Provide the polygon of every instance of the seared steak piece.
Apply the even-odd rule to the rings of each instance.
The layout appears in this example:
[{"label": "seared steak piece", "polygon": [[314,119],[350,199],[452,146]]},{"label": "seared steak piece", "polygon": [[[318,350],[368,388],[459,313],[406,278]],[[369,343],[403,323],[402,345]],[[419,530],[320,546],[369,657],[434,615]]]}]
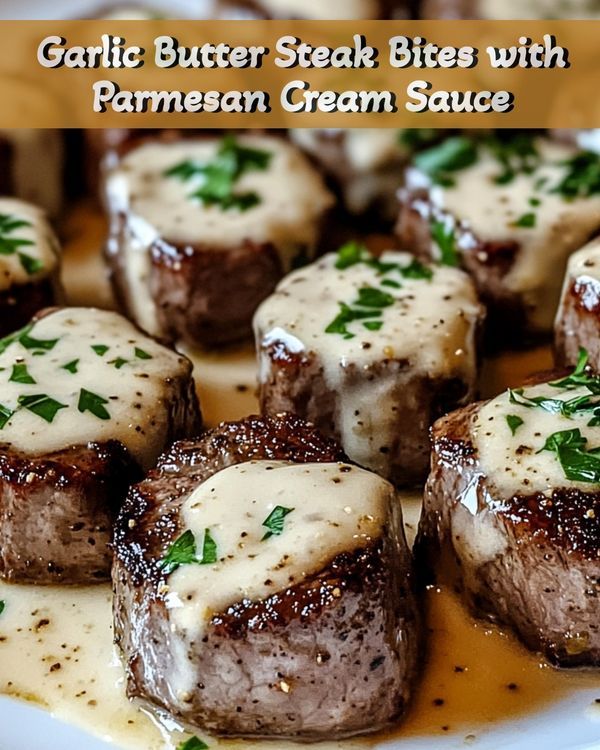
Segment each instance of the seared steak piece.
[{"label": "seared steak piece", "polygon": [[391,484],[346,462],[339,446],[293,415],[250,417],[238,423],[223,423],[197,440],[175,443],[145,480],[131,489],[116,525],[113,575],[115,635],[126,665],[128,694],[166,710],[186,723],[223,736],[292,738],[306,740],[342,737],[373,731],[399,718],[407,706],[418,664],[420,632],[413,594],[411,560],[402,529],[400,506]]},{"label": "seared steak piece", "polygon": [[[9,195],[39,206],[52,217],[56,216],[62,208],[64,197],[64,146],[61,131],[49,129],[25,129],[0,129],[0,195]],[[32,102],[41,106],[52,106],[53,102],[46,102],[41,91],[24,86],[23,90],[19,92],[21,96],[28,97],[29,107]]]},{"label": "seared steak piece", "polygon": [[423,19],[481,19],[502,20],[525,19],[574,19],[599,18],[599,13],[596,5],[585,0],[505,0],[501,3],[496,0],[421,0],[419,17]]},{"label": "seared steak piece", "polygon": [[415,15],[416,0],[329,0],[325,3],[320,0],[213,0],[213,15],[219,18],[243,18],[334,20],[346,20],[407,18]]},{"label": "seared steak piece", "polygon": [[286,277],[272,296],[261,305],[254,319],[259,366],[259,392],[262,412],[292,411],[313,422],[323,432],[338,439],[351,459],[400,485],[424,479],[429,461],[429,427],[439,415],[475,399],[477,374],[477,338],[483,315],[472,282],[464,272],[454,268],[425,266],[406,253],[386,252],[376,259],[357,243],[348,243],[335,254],[328,254],[319,261]]},{"label": "seared steak piece", "polygon": [[590,182],[582,179],[582,174],[600,159],[597,155],[578,151],[575,147],[521,131],[510,131],[486,137],[454,136],[416,156],[406,178],[407,187],[401,191],[401,212],[397,228],[401,246],[420,257],[440,259],[445,263],[460,264],[472,275],[482,299],[488,306],[491,342],[514,344],[551,331],[559,299],[561,278],[569,256],[600,231],[600,196]]},{"label": "seared steak piece", "polygon": [[299,260],[312,257],[317,248],[322,222],[333,201],[321,178],[298,150],[281,140],[270,136],[245,135],[237,137],[147,141],[127,151],[107,174],[104,193],[110,216],[110,235],[106,250],[116,290],[129,316],[148,333],[202,345],[221,344],[243,338],[250,333],[252,316],[259,303],[272,291],[279,278]]},{"label": "seared steak piece", "polygon": [[596,239],[570,257],[566,273],[561,301],[555,324],[555,349],[558,365],[575,365],[578,359],[580,349],[585,347],[589,356],[589,363],[596,371],[600,371],[600,239]]},{"label": "seared steak piece", "polygon": [[416,545],[417,559],[427,564],[439,581],[453,578],[476,613],[513,628],[528,647],[542,652],[552,663],[562,666],[600,666],[600,460],[596,452],[600,443],[598,420],[598,378],[590,375],[583,359],[574,375],[503,394],[488,402],[474,404],[442,418],[434,425],[432,463]]},{"label": "seared steak piece", "polygon": [[20,200],[9,198],[0,198],[0,337],[25,324],[40,309],[56,303],[62,296],[59,277],[60,261],[60,250],[58,242],[42,210]]},{"label": "seared steak piece", "polygon": [[84,583],[109,578],[111,557],[108,547],[112,523],[130,484],[139,479],[172,440],[196,434],[200,428],[200,415],[189,361],[144,335],[116,313],[84,308],[67,308],[50,311],[0,342],[0,576],[16,581]]}]

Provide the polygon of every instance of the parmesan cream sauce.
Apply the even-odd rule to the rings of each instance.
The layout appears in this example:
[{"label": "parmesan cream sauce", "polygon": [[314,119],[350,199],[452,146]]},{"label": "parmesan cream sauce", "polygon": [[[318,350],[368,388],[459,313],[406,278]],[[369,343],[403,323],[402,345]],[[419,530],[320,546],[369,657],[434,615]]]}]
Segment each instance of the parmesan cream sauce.
[{"label": "parmesan cream sauce", "polygon": [[[182,566],[169,576],[166,600],[172,624],[185,632],[189,639],[197,641],[213,615],[244,599],[261,600],[299,582],[321,569],[338,554],[360,548],[379,538],[397,500],[393,486],[374,474],[346,464],[332,463],[295,464],[283,461],[254,461],[225,468],[204,482],[189,497],[182,507],[183,527],[193,532],[197,550],[201,550],[206,528],[216,544],[217,560],[215,564]],[[268,528],[264,523],[277,506],[292,510],[283,518],[284,532],[264,538]],[[192,673],[190,686],[197,681]]]},{"label": "parmesan cream sauce", "polygon": [[[58,242],[42,210],[23,201],[11,198],[0,198],[0,215],[9,217],[15,220],[27,222],[26,226],[17,227],[13,230],[0,232],[8,240],[22,240],[32,243],[18,246],[13,254],[0,254],[0,291],[8,290],[12,286],[37,282],[53,274],[59,263],[59,247]],[[27,270],[18,254],[22,254],[33,260],[35,270]]]},{"label": "parmesan cream sauce", "polygon": [[[398,419],[396,404],[399,387],[416,376],[453,378],[458,377],[474,387],[476,373],[475,352],[475,332],[480,310],[471,280],[462,271],[446,267],[434,268],[432,280],[404,278],[397,272],[387,273],[385,278],[402,285],[399,289],[383,286],[376,270],[362,262],[342,270],[335,269],[336,254],[329,254],[316,263],[291,274],[280,283],[275,293],[262,304],[256,314],[254,324],[260,359],[260,382],[268,381],[271,364],[268,347],[280,340],[291,354],[316,355],[321,366],[327,389],[337,396],[336,424],[346,453],[359,464],[385,474],[388,458],[378,448],[391,446]],[[352,322],[348,329],[355,336],[349,339],[338,333],[326,333],[325,328],[338,316],[340,302],[353,304],[360,288],[368,286],[380,288],[395,298],[394,304],[382,309],[380,331],[366,330],[361,321]],[[385,252],[380,261],[407,266],[411,260],[407,253]],[[410,365],[405,369],[389,367],[370,376],[371,370],[382,363],[406,359]]]},{"label": "parmesan cream sauce", "polygon": [[[111,594],[109,585],[89,587],[9,585],[0,581],[0,600],[7,604],[0,618],[0,693],[32,704],[125,750],[174,750],[184,737],[173,722],[146,712],[125,698],[123,669],[112,642]],[[461,744],[485,738],[490,731],[497,731],[503,721],[526,717],[557,704],[565,697],[573,701],[569,710],[584,719],[598,720],[597,673],[557,671],[525,650],[514,638],[485,623],[474,622],[447,589],[426,592],[427,625],[430,633],[428,655],[414,701],[406,718],[394,731],[373,737],[318,744],[319,750],[360,750],[391,739],[407,738],[409,748],[417,736],[429,746],[442,737]],[[251,385],[253,354],[245,349],[217,355],[190,350],[209,422],[239,418],[257,409]],[[98,216],[87,209],[77,209],[68,222],[76,241],[68,246],[67,280],[70,296],[98,302],[110,299],[110,289],[104,281],[90,286],[90,277],[97,279],[97,242],[86,243],[80,235]],[[497,390],[511,380],[516,383],[540,362],[546,367],[548,352],[538,350],[535,354],[503,355],[487,363],[486,384]],[[401,494],[407,536],[412,540],[419,519],[421,495]],[[266,742],[220,742],[197,732],[211,747],[226,750],[265,750]],[[277,750],[297,750],[298,744],[277,741]]]},{"label": "parmesan cream sauce", "polygon": [[159,334],[156,312],[149,287],[151,267],[150,246],[159,238],[169,242],[204,246],[225,252],[247,241],[272,244],[280,256],[283,269],[289,270],[296,255],[302,250],[313,253],[321,231],[321,218],[334,202],[322,179],[299,150],[275,137],[243,135],[235,137],[242,146],[266,151],[272,155],[268,169],[245,172],[235,184],[234,193],[255,192],[260,198],[260,203],[246,211],[224,210],[217,205],[206,205],[189,196],[203,184],[201,175],[185,181],[164,172],[188,159],[203,164],[215,159],[222,139],[183,140],[173,143],[146,143],[130,151],[109,173],[106,184],[107,200],[113,216],[125,216],[127,228],[117,242],[113,239],[108,251],[121,254],[135,320],[149,333]]},{"label": "parmesan cream sauce", "polygon": [[[0,403],[13,414],[0,431],[0,443],[31,455],[42,454],[93,441],[120,440],[143,467],[150,468],[163,448],[164,435],[167,429],[172,388],[168,380],[187,376],[188,364],[185,359],[140,333],[132,324],[116,313],[90,308],[64,308],[37,320],[27,335],[40,342],[57,342],[48,350],[30,345],[28,349],[16,339],[0,356]],[[50,423],[40,416],[18,403],[20,397],[37,394],[49,396],[65,407],[58,410]],[[78,408],[81,388],[107,400],[103,406],[110,415],[109,419],[101,419],[89,410],[82,412]],[[25,365],[27,374],[35,383],[13,382],[15,365]],[[76,360],[76,371],[72,373],[63,367]],[[95,352],[93,346],[107,347],[106,351]]]},{"label": "parmesan cream sauce", "polygon": [[[523,295],[529,311],[532,326],[542,331],[551,329],[559,298],[563,275],[569,254],[583,246],[600,226],[600,199],[598,195],[567,201],[560,194],[550,192],[561,180],[565,173],[564,162],[578,152],[574,147],[537,138],[535,145],[541,157],[540,165],[530,174],[519,173],[506,185],[497,185],[493,180],[503,171],[499,161],[486,149],[481,149],[475,164],[454,174],[455,183],[453,187],[431,186],[431,197],[433,204],[448,212],[483,241],[515,241],[521,246],[512,267],[503,280],[509,290]],[[429,181],[420,172],[410,169],[407,182],[417,187]],[[528,213],[535,214],[535,227],[515,227],[516,220]],[[461,249],[467,251],[472,250],[468,234]],[[540,206],[531,206],[530,199],[539,199]]]},{"label": "parmesan cream sauce", "polygon": [[[516,493],[532,494],[538,492],[549,495],[558,487],[573,487],[590,492],[590,484],[572,481],[567,479],[555,452],[542,449],[548,437],[558,431],[578,429],[588,441],[588,449],[600,447],[600,428],[587,426],[592,412],[577,412],[570,418],[547,411],[539,407],[528,407],[510,402],[509,393],[505,392],[487,403],[476,415],[473,422],[474,444],[477,450],[482,475],[489,477],[501,496],[508,497]],[[587,388],[581,387],[565,390],[550,386],[546,383],[525,388],[523,396],[516,395],[516,399],[541,397],[563,401],[591,395]],[[506,419],[508,415],[518,416],[524,421],[512,434]]]}]

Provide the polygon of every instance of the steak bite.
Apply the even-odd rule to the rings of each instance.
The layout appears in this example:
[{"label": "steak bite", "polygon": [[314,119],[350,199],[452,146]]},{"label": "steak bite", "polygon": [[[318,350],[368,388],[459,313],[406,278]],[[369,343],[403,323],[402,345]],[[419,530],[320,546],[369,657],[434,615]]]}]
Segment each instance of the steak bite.
[{"label": "steak bite", "polygon": [[55,304],[61,295],[59,276],[60,252],[58,242],[42,210],[25,202],[11,198],[0,198],[0,337],[22,326],[37,312],[44,307]]},{"label": "steak bite", "polygon": [[401,212],[397,229],[402,247],[422,257],[441,258],[443,262],[461,265],[472,275],[482,299],[488,306],[490,329],[496,339],[515,343],[516,333],[523,342],[523,327],[528,335],[546,334],[551,330],[559,299],[561,278],[569,256],[600,231],[600,187],[592,178],[600,162],[598,155],[522,131],[510,131],[481,138],[454,136],[417,155],[407,173],[407,186],[401,195]]},{"label": "steak bite", "polygon": [[200,417],[189,360],[158,344],[115,313],[85,308],[53,309],[0,342],[0,576],[15,581],[82,583],[109,578],[111,557],[108,547],[112,523],[130,485],[152,466],[160,453],[172,440],[196,434],[200,427]]},{"label": "steak bite", "polygon": [[416,547],[418,558],[425,559],[441,579],[455,573],[468,602],[478,614],[511,626],[530,649],[542,651],[557,666],[600,665],[600,427],[600,379],[589,373],[583,356],[577,369],[568,377],[505,393],[488,402],[476,403],[440,419],[433,427],[432,469],[427,484]]},{"label": "steak bite", "polygon": [[560,306],[555,323],[555,347],[557,362],[561,365],[575,365],[579,357],[580,348],[585,348],[589,356],[589,363],[596,371],[600,371],[600,239],[596,239],[569,258]]},{"label": "steak bite", "polygon": [[235,18],[299,19],[318,20],[355,20],[370,19],[407,18],[413,13],[416,3],[412,0],[329,0],[325,3],[321,0],[213,0],[214,9],[213,13],[216,17]]},{"label": "steak bite", "polygon": [[128,695],[158,706],[184,722],[222,736],[291,738],[309,741],[372,732],[399,718],[405,709],[416,673],[419,653],[418,621],[412,587],[411,557],[404,537],[400,505],[392,486],[375,475],[344,462],[340,448],[297,417],[282,415],[225,423],[195,441],[176,443],[144,481],[133,487],[120,514],[115,530],[114,592],[115,637],[126,664]]},{"label": "steak bite", "polygon": [[254,322],[259,362],[259,392],[261,408],[265,413],[292,411],[314,423],[323,433],[338,438],[350,459],[396,483],[409,483],[425,478],[429,460],[428,428],[438,416],[475,398],[477,373],[477,334],[484,315],[469,276],[455,268],[425,266],[406,253],[387,251],[376,259],[357,243],[347,243],[339,251],[287,276],[258,310]]},{"label": "steak bite", "polygon": [[147,332],[200,345],[221,344],[243,338],[250,333],[252,316],[259,303],[272,291],[280,277],[300,259],[314,256],[324,217],[334,201],[320,177],[298,150],[276,137],[243,135],[238,137],[187,139],[172,142],[148,141],[129,150],[108,173],[105,186],[106,200],[110,215],[110,235],[106,250],[115,287],[128,315]]}]

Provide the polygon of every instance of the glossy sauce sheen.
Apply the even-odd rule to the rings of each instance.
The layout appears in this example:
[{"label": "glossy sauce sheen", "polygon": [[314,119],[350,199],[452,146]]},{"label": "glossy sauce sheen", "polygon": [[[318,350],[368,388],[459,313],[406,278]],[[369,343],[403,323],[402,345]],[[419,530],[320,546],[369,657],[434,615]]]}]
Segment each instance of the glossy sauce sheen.
[{"label": "glossy sauce sheen", "polygon": [[[68,308],[51,313],[35,323],[27,335],[37,341],[56,342],[50,349],[27,348],[17,340],[10,344],[0,356],[0,403],[14,414],[0,431],[0,443],[31,455],[38,455],[93,441],[120,440],[144,468],[151,466],[162,448],[172,387],[168,379],[187,375],[188,367],[186,360],[142,334],[119,314],[90,308]],[[63,405],[49,422],[31,410],[18,406],[19,397],[44,394]],[[79,409],[81,388],[107,401],[102,406],[110,418],[100,418],[92,411]],[[25,365],[28,376],[36,383],[12,382],[14,366]],[[71,372],[64,367],[75,362],[76,372]],[[93,346],[107,347],[96,352]]]},{"label": "glossy sauce sheen", "polygon": [[[23,240],[32,244],[20,245],[13,254],[0,254],[0,291],[8,290],[11,286],[37,282],[41,279],[50,276],[55,270],[59,262],[59,249],[58,242],[42,210],[23,201],[10,198],[0,198],[0,215],[18,221],[27,222],[28,226],[21,226],[9,231],[0,232],[3,237],[9,242],[13,240]],[[19,258],[19,253],[23,254],[34,261],[36,270],[28,271]]]},{"label": "glossy sauce sheen", "polygon": [[261,198],[258,204],[244,211],[234,208],[225,210],[218,205],[203,205],[199,199],[190,197],[203,183],[200,175],[186,181],[164,173],[186,160],[204,164],[214,160],[222,143],[221,139],[186,140],[174,143],[144,144],[128,153],[108,177],[106,190],[111,211],[125,214],[130,231],[125,233],[121,243],[136,320],[148,332],[158,334],[156,316],[149,289],[150,259],[149,247],[159,238],[171,243],[203,246],[213,251],[227,251],[249,241],[257,244],[270,243],[279,255],[284,269],[289,269],[295,256],[302,249],[312,252],[319,236],[321,217],[333,205],[333,198],[319,176],[299,150],[274,137],[240,136],[235,140],[243,146],[272,154],[268,169],[248,171],[235,182],[234,194],[255,193]]},{"label": "glossy sauce sheen", "polygon": [[[275,293],[262,304],[255,316],[256,339],[262,347],[260,378],[263,383],[269,378],[270,363],[269,346],[281,341],[292,355],[317,355],[329,390],[338,396],[338,412],[336,420],[342,443],[348,455],[359,464],[378,471],[385,471],[386,457],[378,448],[391,446],[397,422],[396,403],[399,384],[418,375],[431,378],[457,378],[473,384],[475,376],[475,324],[480,312],[471,281],[462,271],[447,267],[435,268],[432,280],[407,278],[396,272],[385,275],[400,288],[384,287],[376,270],[363,262],[342,270],[335,269],[337,255],[329,254],[316,263],[293,273],[281,282]],[[393,304],[382,309],[380,330],[367,330],[360,320],[352,322],[347,329],[354,337],[346,339],[341,333],[328,333],[324,330],[338,314],[340,301],[351,305],[363,287],[380,288],[394,298]],[[392,370],[367,378],[369,368],[395,359],[408,363],[402,372]],[[406,253],[386,252],[379,259],[385,263],[396,263],[403,267],[411,262]],[[348,368],[354,368],[366,377],[352,378]]]},{"label": "glossy sauce sheen", "polygon": [[[474,165],[454,173],[455,185],[451,187],[432,185],[430,195],[434,204],[454,216],[481,241],[516,241],[520,247],[514,263],[503,281],[511,291],[524,295],[535,328],[550,331],[559,296],[568,255],[583,245],[600,226],[600,195],[567,201],[558,193],[549,192],[564,177],[566,168],[561,164],[576,153],[575,148],[538,138],[535,145],[541,157],[540,165],[529,174],[519,173],[506,185],[495,184],[494,179],[503,171],[498,161],[489,151],[482,149]],[[409,174],[409,183],[416,187],[429,181],[421,173],[411,170]],[[535,214],[535,225],[531,227],[514,226],[516,222],[527,213]],[[462,250],[469,252],[471,239],[468,234],[462,238]],[[540,205],[534,207],[529,203],[530,199],[540,200]],[[539,180],[546,180],[540,188]]]},{"label": "glossy sauce sheen", "polygon": [[[166,600],[175,626],[185,629],[194,641],[212,616],[245,599],[260,600],[298,583],[324,567],[340,553],[353,551],[378,539],[396,501],[394,487],[376,475],[348,464],[328,463],[298,464],[281,461],[255,461],[227,467],[202,483],[183,504],[183,527],[193,531],[197,550],[201,548],[206,528],[217,545],[217,562],[213,564],[182,566],[168,577],[169,593]],[[277,506],[292,510],[283,518],[283,532],[264,538],[269,529],[264,523]]]},{"label": "glossy sauce sheen", "polygon": [[[164,723],[129,704],[124,695],[124,674],[112,642],[110,588],[107,584],[88,588],[19,586],[0,582],[0,600],[7,604],[0,618],[0,693],[32,703],[127,750],[174,750],[184,737],[171,721]],[[598,718],[598,673],[558,672],[524,650],[513,638],[484,623],[475,623],[455,598],[446,591],[431,590],[427,595],[427,624],[430,631],[428,659],[407,720],[391,733],[349,741],[318,744],[319,750],[360,750],[405,737],[409,749],[415,738],[430,748],[441,738],[449,739],[458,746],[484,738],[507,720],[524,720],[537,711],[552,709],[562,698],[577,696],[574,711],[582,720]],[[201,380],[202,405],[212,425],[221,418],[224,405],[230,420],[257,411],[249,376],[254,356],[248,349],[218,355],[189,351]],[[533,362],[529,352],[524,357],[504,356],[487,363],[486,383],[497,391],[509,382],[515,384],[538,363],[547,364],[548,352],[538,351]],[[89,297],[90,276],[97,279],[95,251],[87,253],[78,239],[68,253],[80,271],[70,285],[71,296]],[[401,495],[408,537],[414,536],[420,508],[420,495]],[[220,742],[198,733],[210,746],[238,750],[265,750],[265,742]],[[80,227],[96,217],[86,210],[77,212],[69,227],[76,236]],[[109,288],[98,283],[91,289],[102,299],[109,299]],[[277,741],[277,750],[297,750],[298,745]]]}]

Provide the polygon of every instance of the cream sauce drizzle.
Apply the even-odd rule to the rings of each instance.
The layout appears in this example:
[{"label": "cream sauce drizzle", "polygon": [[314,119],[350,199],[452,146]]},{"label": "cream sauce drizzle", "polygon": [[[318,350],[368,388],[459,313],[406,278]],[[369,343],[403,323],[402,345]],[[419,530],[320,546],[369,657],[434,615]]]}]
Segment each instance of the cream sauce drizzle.
[{"label": "cream sauce drizzle", "polygon": [[[335,268],[336,254],[329,254],[313,265],[292,273],[281,282],[275,293],[262,304],[255,316],[255,331],[259,349],[261,383],[268,379],[271,363],[265,348],[277,341],[282,341],[289,351],[317,355],[328,389],[337,395],[338,405],[336,421],[342,444],[348,455],[359,464],[385,474],[387,460],[378,447],[391,445],[398,418],[394,410],[399,385],[416,375],[435,377],[459,377],[473,387],[476,375],[475,350],[475,326],[480,310],[471,281],[462,271],[446,267],[435,268],[432,280],[403,278],[397,271],[385,276],[401,285],[400,289],[381,285],[381,278],[374,269],[362,262],[341,271]],[[367,331],[359,320],[348,327],[354,338],[324,332],[339,312],[339,302],[353,303],[360,287],[378,287],[394,296],[394,303],[382,310],[380,331]],[[372,381],[367,377],[369,370],[383,361],[408,360],[407,371],[376,373]],[[403,268],[411,262],[406,253],[386,252],[381,257],[382,262],[399,263]],[[366,373],[365,377],[352,377],[354,371]]]},{"label": "cream sauce drizzle", "polygon": [[[508,391],[493,399],[479,411],[473,422],[474,440],[479,456],[481,473],[491,478],[500,496],[509,496],[517,492],[528,494],[539,492],[549,495],[558,487],[576,487],[588,492],[596,486],[588,483],[574,482],[567,479],[555,452],[542,450],[547,438],[553,433],[564,430],[579,429],[583,437],[588,439],[587,448],[600,447],[600,428],[586,426],[592,416],[590,412],[576,413],[570,418],[550,412],[538,407],[529,408],[510,402]],[[564,401],[583,396],[590,396],[590,391],[584,387],[565,390],[543,384],[525,388],[524,396],[531,398],[540,397]],[[515,415],[524,420],[513,436],[506,420],[507,415]]]},{"label": "cream sauce drizzle", "polygon": [[113,215],[125,214],[128,227],[120,243],[134,317],[145,330],[155,335],[159,333],[155,308],[149,288],[151,244],[159,238],[181,244],[189,243],[225,251],[247,242],[270,243],[279,255],[284,269],[288,270],[301,249],[313,254],[319,237],[321,219],[334,200],[318,174],[299,150],[280,139],[266,136],[243,135],[236,138],[242,146],[262,150],[273,155],[267,169],[246,172],[235,184],[235,193],[257,193],[260,203],[246,211],[224,210],[217,205],[204,205],[189,195],[201,186],[202,178],[198,177],[185,181],[165,174],[167,170],[186,160],[208,163],[215,158],[222,139],[183,140],[173,143],[146,143],[130,151],[109,174],[106,184],[107,199]]},{"label": "cream sauce drizzle", "polygon": [[[40,349],[27,348],[15,340],[0,356],[1,404],[14,413],[0,432],[0,442],[31,455],[55,451],[91,441],[120,440],[144,468],[151,466],[162,449],[168,418],[172,388],[168,379],[186,376],[189,367],[185,359],[140,333],[134,326],[118,314],[91,308],[66,308],[52,313],[37,321],[28,335],[36,340],[57,342],[52,348],[40,356],[34,353]],[[19,397],[44,393],[67,407],[59,409],[50,423],[28,409],[18,406]],[[110,419],[101,419],[89,410],[80,413],[78,406],[81,388],[108,400],[102,406],[110,414]],[[36,383],[11,382],[14,366],[25,365],[28,374]],[[63,367],[76,360],[78,372],[72,373]],[[107,346],[106,352],[96,353],[91,346]],[[121,367],[115,367],[115,360],[127,360]]]},{"label": "cream sauce drizzle", "polygon": [[570,257],[567,269],[567,274],[565,278],[565,290],[569,287],[571,282],[577,279],[585,280],[588,277],[596,281],[600,279],[600,238],[595,239]]},{"label": "cream sauce drizzle", "polygon": [[[59,248],[58,241],[45,216],[44,212],[35,206],[13,198],[0,198],[0,214],[9,216],[14,219],[27,222],[30,226],[22,226],[3,234],[7,240],[15,239],[28,241],[33,244],[18,247],[13,254],[0,254],[0,291],[8,290],[12,285],[20,285],[37,282],[53,273],[59,262]],[[18,256],[20,252],[39,264],[39,268],[32,272],[28,272]]]},{"label": "cream sauce drizzle", "polygon": [[[561,163],[573,156],[577,151],[572,147],[537,138],[536,146],[541,156],[541,164],[530,174],[520,173],[507,185],[498,185],[492,180],[502,172],[502,167],[489,151],[481,149],[477,162],[470,167],[455,173],[455,186],[447,188],[435,184],[431,189],[431,197],[434,204],[452,214],[483,241],[516,241],[521,245],[513,266],[504,279],[507,288],[523,296],[528,307],[532,326],[541,330],[550,330],[556,311],[565,267],[570,254],[581,247],[600,226],[600,196],[596,195],[565,202],[560,194],[549,192],[564,176],[565,168]],[[536,216],[534,227],[519,227],[514,224],[519,218],[531,212]],[[423,176],[411,169],[408,182],[416,185],[423,184]],[[540,200],[540,206],[532,207],[529,202],[532,198]],[[542,187],[536,187],[538,180],[547,180]]]},{"label": "cream sauce drizzle", "polygon": [[[168,577],[169,593],[166,598],[172,622],[196,641],[213,615],[244,599],[261,600],[301,581],[324,566],[339,553],[360,548],[379,537],[396,501],[394,488],[378,476],[347,464],[327,463],[297,464],[281,461],[255,461],[225,468],[201,484],[183,504],[183,526],[194,533],[197,551],[200,555],[206,528],[217,545],[216,564],[182,566]],[[283,532],[263,539],[268,529],[263,523],[278,506],[293,510],[283,518]]]}]

